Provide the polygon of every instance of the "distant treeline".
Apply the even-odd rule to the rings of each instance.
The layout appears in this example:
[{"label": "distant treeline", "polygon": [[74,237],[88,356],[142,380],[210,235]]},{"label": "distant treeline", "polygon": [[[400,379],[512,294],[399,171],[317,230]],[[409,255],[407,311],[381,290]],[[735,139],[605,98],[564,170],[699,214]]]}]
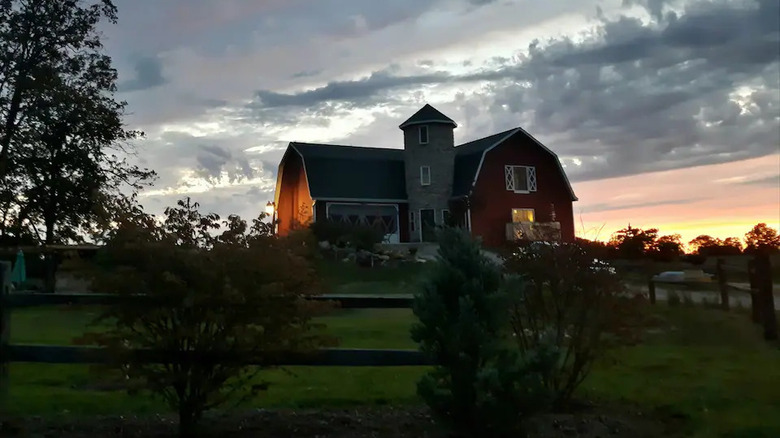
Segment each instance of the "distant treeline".
[{"label": "distant treeline", "polygon": [[605,242],[578,238],[578,243],[590,249],[600,257],[607,259],[642,259],[649,258],[660,261],[671,261],[684,255],[704,257],[739,255],[743,254],[754,254],[759,252],[776,253],[780,252],[780,235],[777,230],[764,223],[758,223],[749,231],[745,234],[744,239],[733,237],[722,239],[706,235],[700,235],[689,242],[687,252],[679,234],[659,236],[657,228],[642,229],[633,227],[629,224],[626,228],[619,230],[612,235],[609,241]]}]

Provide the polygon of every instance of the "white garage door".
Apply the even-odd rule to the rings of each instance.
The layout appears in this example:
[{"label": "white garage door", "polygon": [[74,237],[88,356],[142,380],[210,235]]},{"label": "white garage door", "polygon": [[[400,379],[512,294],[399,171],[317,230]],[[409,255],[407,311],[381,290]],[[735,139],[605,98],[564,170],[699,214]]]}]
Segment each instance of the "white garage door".
[{"label": "white garage door", "polygon": [[363,204],[328,204],[327,209],[327,216],[329,220],[344,222],[354,225],[363,225],[376,226],[382,228],[385,232],[385,241],[389,243],[400,243],[397,206],[393,205]]}]

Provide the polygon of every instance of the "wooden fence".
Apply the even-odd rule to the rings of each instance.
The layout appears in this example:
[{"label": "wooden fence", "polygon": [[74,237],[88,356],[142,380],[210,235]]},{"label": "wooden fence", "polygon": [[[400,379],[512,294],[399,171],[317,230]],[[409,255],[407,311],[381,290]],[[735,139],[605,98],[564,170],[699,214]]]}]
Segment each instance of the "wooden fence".
[{"label": "wooden fence", "polygon": [[[751,309],[751,319],[755,324],[760,324],[763,328],[765,340],[778,341],[777,315],[774,301],[772,271],[769,255],[763,254],[757,254],[753,259],[749,260],[747,272],[749,280],[748,287],[737,286],[729,282],[729,272],[744,272],[744,267],[726,264],[722,258],[717,258],[715,278],[717,282],[721,308],[727,312],[730,308],[729,291],[741,291],[750,293]],[[650,277],[648,281],[649,298],[651,305],[656,303],[656,284],[685,285],[696,285],[702,283],[694,281],[667,281]]]},{"label": "wooden fence", "polygon": [[[79,293],[72,294],[60,293],[9,293],[8,281],[10,274],[10,263],[4,262],[0,265],[0,284],[3,285],[0,297],[0,368],[0,397],[3,397],[8,385],[8,364],[15,362],[58,364],[78,364],[105,363],[108,358],[106,349],[94,346],[24,345],[10,344],[11,310],[19,308],[52,305],[110,305],[123,298],[115,295],[107,294]],[[379,349],[333,349],[321,350],[307,355],[288,355],[282,360],[275,363],[262,363],[262,365],[344,366],[414,366],[431,365],[423,354],[415,350]],[[388,309],[411,308],[412,296],[334,295],[321,295],[309,297],[314,300],[340,302],[340,308],[351,309],[381,308]],[[159,361],[159,356],[151,354],[144,356],[151,362]],[[140,294],[136,299],[144,299]]]}]

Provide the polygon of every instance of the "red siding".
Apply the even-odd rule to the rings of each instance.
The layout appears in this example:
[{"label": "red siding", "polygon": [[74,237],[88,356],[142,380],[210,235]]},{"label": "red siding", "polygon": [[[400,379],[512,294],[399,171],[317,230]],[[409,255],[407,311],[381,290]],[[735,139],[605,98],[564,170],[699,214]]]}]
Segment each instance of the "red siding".
[{"label": "red siding", "polygon": [[282,179],[277,208],[278,234],[283,236],[288,234],[290,230],[307,223],[311,220],[312,208],[312,202],[306,180],[302,159],[296,152],[290,151],[284,159],[284,164],[282,168]]},{"label": "red siding", "polygon": [[[559,170],[555,158],[530,139],[518,134],[487,153],[475,186],[471,199],[472,234],[482,237],[484,245],[490,247],[502,246],[506,241],[505,232],[506,223],[511,222],[511,208],[531,208],[535,210],[536,221],[543,222],[551,221],[551,203],[555,207],[556,221],[561,223],[563,241],[574,242],[574,221],[571,195],[566,182]],[[504,165],[528,165],[536,167],[537,183],[537,191],[527,194],[519,194],[506,190]]]}]

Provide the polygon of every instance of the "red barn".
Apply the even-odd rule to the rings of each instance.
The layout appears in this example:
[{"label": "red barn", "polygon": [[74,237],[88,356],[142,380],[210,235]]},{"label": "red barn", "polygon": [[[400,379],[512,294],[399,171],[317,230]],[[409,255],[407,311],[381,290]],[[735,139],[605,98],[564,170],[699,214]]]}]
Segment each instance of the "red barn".
[{"label": "red barn", "polygon": [[436,226],[445,223],[461,226],[482,239],[485,246],[496,247],[510,240],[525,239],[574,241],[573,203],[577,199],[556,154],[520,127],[455,146],[453,133],[456,123],[430,105],[426,105],[400,125],[404,138],[404,149],[375,148],[291,142],[279,166],[275,198],[279,234],[284,235],[297,225],[324,219],[383,227],[389,243],[434,241]]}]

